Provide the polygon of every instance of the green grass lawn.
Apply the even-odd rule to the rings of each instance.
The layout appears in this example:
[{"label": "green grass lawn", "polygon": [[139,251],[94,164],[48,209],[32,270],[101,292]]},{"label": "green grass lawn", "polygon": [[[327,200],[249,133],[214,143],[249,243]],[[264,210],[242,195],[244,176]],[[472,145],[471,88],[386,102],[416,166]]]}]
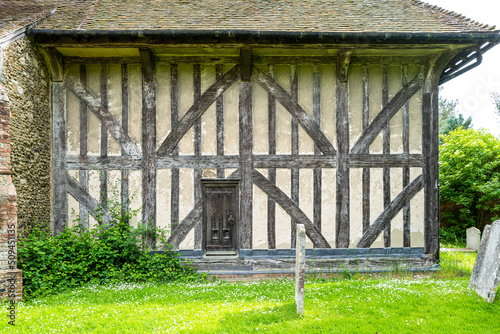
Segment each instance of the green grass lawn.
[{"label": "green grass lawn", "polygon": [[[68,293],[17,304],[16,327],[8,326],[6,316],[0,326],[0,331],[16,333],[248,333],[252,332],[277,333],[457,333],[500,333],[500,298],[493,304],[489,304],[467,289],[468,280],[474,259],[475,253],[441,253],[443,272],[425,275],[408,273],[386,274],[381,276],[354,274],[351,279],[343,279],[341,275],[329,280],[310,279],[306,285],[305,309],[303,318],[296,317],[294,302],[294,280],[275,280],[264,282],[230,283],[220,282],[189,284],[170,284],[159,286],[151,284],[127,284],[102,287],[87,287]],[[1,311],[6,315],[8,310],[5,305]]]}]

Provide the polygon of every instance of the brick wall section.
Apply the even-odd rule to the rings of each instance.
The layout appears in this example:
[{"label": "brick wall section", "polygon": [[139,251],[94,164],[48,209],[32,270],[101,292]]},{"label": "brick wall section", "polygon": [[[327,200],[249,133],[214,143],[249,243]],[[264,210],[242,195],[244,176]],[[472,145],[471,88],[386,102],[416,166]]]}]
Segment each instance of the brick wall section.
[{"label": "brick wall section", "polygon": [[20,236],[26,235],[34,225],[50,228],[51,192],[50,178],[51,162],[50,152],[51,144],[50,78],[43,57],[35,45],[26,36],[9,45],[4,51],[3,73],[5,78],[5,87],[10,100],[11,110],[11,133],[12,150],[11,154],[12,174],[12,179],[18,194],[18,220]]},{"label": "brick wall section", "polygon": [[17,301],[22,300],[22,274],[21,270],[17,269],[17,200],[16,191],[12,182],[10,158],[11,153],[10,130],[10,107],[9,100],[4,87],[0,83],[0,299],[14,296]]}]

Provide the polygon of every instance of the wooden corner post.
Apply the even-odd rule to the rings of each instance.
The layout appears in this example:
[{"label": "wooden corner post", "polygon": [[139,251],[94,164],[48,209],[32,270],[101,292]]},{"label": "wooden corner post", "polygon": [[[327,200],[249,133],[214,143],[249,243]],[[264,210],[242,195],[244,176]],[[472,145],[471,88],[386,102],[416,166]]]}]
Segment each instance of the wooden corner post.
[{"label": "wooden corner post", "polygon": [[350,171],[349,150],[350,146],[349,139],[349,113],[348,72],[352,50],[341,50],[337,58],[336,101],[336,121],[337,143],[337,171],[336,175],[337,179],[336,200],[336,248],[349,248],[350,232],[349,204],[350,202]]},{"label": "wooden corner post", "polygon": [[240,169],[241,181],[240,188],[241,192],[240,203],[240,223],[239,230],[240,242],[239,244],[241,249],[252,249],[252,218],[253,196],[253,181],[252,177],[253,163],[252,151],[253,149],[253,130],[252,107],[252,91],[251,72],[251,50],[243,49],[241,55],[239,93],[239,139]]},{"label": "wooden corner post", "polygon": [[422,137],[423,169],[424,195],[425,199],[424,208],[424,250],[426,254],[439,258],[439,171],[438,167],[439,151],[439,134],[438,111],[438,89],[440,76],[446,66],[456,53],[454,52],[446,52],[439,54],[433,55],[428,58],[425,65],[424,74],[424,81],[422,89]]}]

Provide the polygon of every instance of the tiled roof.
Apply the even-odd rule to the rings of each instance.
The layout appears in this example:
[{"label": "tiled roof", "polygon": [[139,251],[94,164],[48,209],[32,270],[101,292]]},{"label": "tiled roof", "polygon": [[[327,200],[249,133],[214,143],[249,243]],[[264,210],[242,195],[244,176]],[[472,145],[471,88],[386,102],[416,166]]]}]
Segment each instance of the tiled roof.
[{"label": "tiled roof", "polygon": [[8,0],[0,0],[0,38],[36,22],[48,16],[55,7],[50,1]]},{"label": "tiled roof", "polygon": [[326,32],[437,33],[491,32],[494,28],[473,21],[461,15],[415,0],[141,0],[74,0],[64,1],[60,0],[56,13],[36,26],[35,29],[64,30],[179,30],[201,31],[206,30],[245,31]]},{"label": "tiled roof", "polygon": [[103,31],[116,30],[147,30],[200,31],[214,30],[223,31],[301,32],[319,32],[332,33],[355,32],[382,33],[450,33],[490,32],[495,28],[471,20],[459,14],[416,0],[0,0],[0,38],[20,28],[39,21],[33,29],[61,30]]}]

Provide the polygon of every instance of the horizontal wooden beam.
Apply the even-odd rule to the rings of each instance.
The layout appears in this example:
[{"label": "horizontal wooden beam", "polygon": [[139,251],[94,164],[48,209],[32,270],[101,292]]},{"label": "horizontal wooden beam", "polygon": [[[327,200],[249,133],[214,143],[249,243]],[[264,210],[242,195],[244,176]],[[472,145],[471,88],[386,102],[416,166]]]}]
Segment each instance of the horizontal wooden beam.
[{"label": "horizontal wooden beam", "polygon": [[366,230],[361,239],[356,246],[356,248],[369,248],[371,245],[384,229],[389,225],[391,221],[406,204],[410,200],[424,187],[424,180],[423,175],[420,175],[408,185],[398,194],[375,220],[367,230]]},{"label": "horizontal wooden beam", "polygon": [[172,226],[171,234],[166,243],[172,245],[174,249],[178,249],[181,242],[185,239],[187,235],[195,226],[202,218],[203,205],[202,201],[199,201],[184,219],[178,225]]},{"label": "horizontal wooden beam", "polygon": [[201,95],[184,115],[177,125],[168,135],[161,145],[157,152],[158,157],[166,156],[166,155],[171,154],[182,138],[201,116],[216,100],[222,93],[238,80],[239,74],[239,66],[237,65],[220,78]]},{"label": "horizontal wooden beam", "polygon": [[[336,156],[296,155],[298,156],[286,155],[253,155],[254,168],[336,168]],[[205,155],[201,156],[169,156],[158,158],[157,163],[157,168],[161,169],[176,168],[239,168],[239,156],[235,155],[218,156],[214,155]],[[132,170],[141,168],[142,158],[123,156],[109,156],[105,157],[95,156],[66,156],[67,168],[71,170],[87,169]],[[350,154],[350,168],[415,167],[422,167],[422,155],[418,154],[392,154],[388,155],[378,154]]]},{"label": "horizontal wooden beam", "polygon": [[66,174],[67,184],[67,190],[80,204],[85,206],[93,217],[104,224],[109,224],[113,219],[105,209],[79,184],[68,174]]},{"label": "horizontal wooden beam", "polygon": [[396,94],[380,112],[366,129],[352,148],[351,153],[356,154],[362,153],[366,151],[374,140],[384,127],[388,124],[390,120],[405,103],[422,87],[424,80],[423,72],[421,71]]},{"label": "horizontal wooden beam", "polygon": [[294,220],[298,223],[304,224],[306,228],[306,234],[313,243],[315,248],[332,248],[319,230],[311,221],[304,212],[300,209],[298,205],[291,200],[283,191],[273,184],[259,172],[254,169],[252,172],[253,182],[265,193],[283,208],[291,217]]},{"label": "horizontal wooden beam", "polygon": [[255,66],[253,68],[253,80],[259,84],[278,100],[282,105],[286,109],[291,113],[315,143],[324,155],[332,155],[336,154],[336,150],[319,127],[301,106],[293,99],[291,95],[287,92],[274,80],[264,72]]},{"label": "horizontal wooden beam", "polygon": [[86,103],[89,108],[98,118],[120,145],[123,150],[127,155],[136,156],[141,156],[141,153],[136,144],[113,116],[110,111],[101,104],[101,100],[95,96],[92,92],[83,86],[78,78],[67,71],[65,74],[65,86],[71,91],[82,101]]}]

